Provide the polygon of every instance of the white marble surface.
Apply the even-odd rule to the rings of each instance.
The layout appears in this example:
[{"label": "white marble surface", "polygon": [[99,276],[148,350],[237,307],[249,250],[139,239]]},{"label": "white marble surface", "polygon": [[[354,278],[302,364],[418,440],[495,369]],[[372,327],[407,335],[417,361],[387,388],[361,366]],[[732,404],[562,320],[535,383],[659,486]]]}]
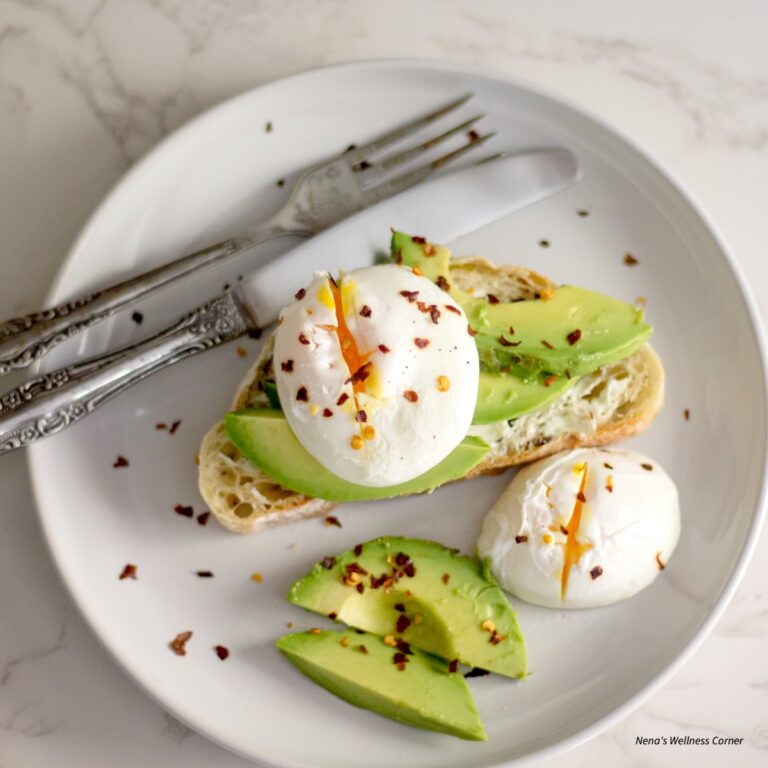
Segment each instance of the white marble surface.
[{"label": "white marble surface", "polygon": [[[764,318],[768,309],[768,48],[765,44],[768,8],[762,0],[656,0],[646,3],[458,0],[218,0],[0,0],[0,232],[2,236],[0,302],[3,316],[37,308],[68,247],[94,206],[126,169],[164,135],[203,109],[233,94],[290,73],[349,59],[413,56],[483,64],[565,98],[598,115],[644,146],[683,180],[720,227],[752,286]],[[36,523],[23,454],[2,457],[0,477],[0,767],[202,766],[245,767],[247,763],[189,731],[151,702],[118,670],[76,613],[50,562]],[[755,766],[768,764],[768,538],[764,535],[737,595],[712,634],[679,673],[635,713],[594,740],[548,762],[545,766]],[[636,746],[635,736],[743,736],[740,747]]]}]

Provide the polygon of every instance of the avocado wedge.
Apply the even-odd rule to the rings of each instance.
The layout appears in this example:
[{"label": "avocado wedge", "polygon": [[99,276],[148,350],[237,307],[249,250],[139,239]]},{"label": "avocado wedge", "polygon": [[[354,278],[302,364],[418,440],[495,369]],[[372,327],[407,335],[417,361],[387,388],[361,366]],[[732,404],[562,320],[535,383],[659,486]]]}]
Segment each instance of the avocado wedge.
[{"label": "avocado wedge", "polygon": [[514,612],[500,588],[476,559],[461,555],[439,543],[419,539],[381,537],[315,565],[309,574],[292,585],[288,599],[296,605],[326,616],[332,614],[347,625],[385,636],[399,638],[428,653],[514,678],[526,675],[526,654],[525,643]]},{"label": "avocado wedge", "polygon": [[247,409],[227,414],[224,420],[228,436],[243,455],[283,487],[309,496],[335,501],[371,500],[432,491],[440,485],[466,475],[488,452],[489,446],[479,438],[468,436],[442,461],[425,473],[407,482],[393,486],[373,487],[354,484],[339,478],[324,467],[304,448],[291,429],[282,411],[271,409]]},{"label": "avocado wedge", "polygon": [[447,662],[401,644],[401,648],[391,647],[379,636],[347,630],[342,632],[328,631],[289,634],[277,640],[277,646],[290,662],[315,682],[349,703],[411,726],[454,736],[466,740],[485,741],[487,736],[475,706],[470,690],[461,673],[455,670],[451,673]]}]

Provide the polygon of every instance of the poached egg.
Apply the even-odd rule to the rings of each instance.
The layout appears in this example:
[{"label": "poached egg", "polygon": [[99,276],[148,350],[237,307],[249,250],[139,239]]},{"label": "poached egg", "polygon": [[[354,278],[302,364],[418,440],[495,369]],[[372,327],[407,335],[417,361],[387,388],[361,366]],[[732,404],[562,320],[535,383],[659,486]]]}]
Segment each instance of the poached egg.
[{"label": "poached egg", "polygon": [[637,452],[599,449],[583,449],[556,454],[525,467],[515,477],[486,516],[477,545],[480,558],[491,558],[491,570],[503,588],[527,602],[554,608],[581,608],[603,606],[631,597],[649,585],[666,566],[680,535],[680,514],[677,487],[657,463]]},{"label": "poached egg", "polygon": [[479,376],[478,353],[463,310],[447,293],[423,276],[404,266],[380,265],[352,271],[335,280],[329,275],[318,275],[310,286],[297,292],[296,301],[282,312],[275,338],[274,366],[280,402],[293,432],[311,455],[336,476],[356,484],[379,487],[401,484],[419,476],[443,460],[467,434],[475,407]]}]

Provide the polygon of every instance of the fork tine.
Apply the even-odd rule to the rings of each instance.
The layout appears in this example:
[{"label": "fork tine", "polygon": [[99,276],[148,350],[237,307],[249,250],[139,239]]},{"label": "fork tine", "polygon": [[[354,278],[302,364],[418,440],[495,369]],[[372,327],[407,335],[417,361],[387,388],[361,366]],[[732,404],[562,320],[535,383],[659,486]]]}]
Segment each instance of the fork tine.
[{"label": "fork tine", "polygon": [[442,167],[476,148],[481,146],[497,134],[490,132],[435,160],[425,164],[409,172],[362,190],[367,205],[388,198],[420,182]]},{"label": "fork tine", "polygon": [[454,136],[464,131],[474,123],[481,119],[485,115],[478,115],[433,138],[427,140],[412,148],[390,156],[370,166],[383,172],[391,170],[424,153]]},{"label": "fork tine", "polygon": [[365,145],[355,148],[357,155],[363,157],[377,152],[409,136],[461,106],[472,98],[472,94],[468,94],[428,114],[377,138]]}]

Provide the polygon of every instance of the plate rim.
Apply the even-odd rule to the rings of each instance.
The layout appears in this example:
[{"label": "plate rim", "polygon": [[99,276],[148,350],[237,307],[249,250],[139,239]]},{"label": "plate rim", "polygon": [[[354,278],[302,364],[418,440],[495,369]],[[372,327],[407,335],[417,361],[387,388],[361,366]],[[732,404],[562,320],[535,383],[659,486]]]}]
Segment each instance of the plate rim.
[{"label": "plate rim", "polygon": [[[743,273],[720,229],[682,181],[653,153],[593,111],[536,83],[509,75],[499,69],[487,66],[431,59],[382,57],[373,59],[348,60],[303,70],[256,86],[212,105],[182,124],[165,136],[119,177],[85,221],[58,269],[45,296],[44,305],[48,307],[65,299],[64,287],[75,257],[104,211],[129,183],[172,144],[177,143],[217,113],[221,113],[258,92],[283,86],[288,82],[339,71],[376,69],[384,67],[462,73],[510,85],[532,96],[551,102],[593,123],[623,144],[657,173],[698,219],[715,244],[734,279],[746,310],[759,355],[759,366],[763,384],[763,408],[766,418],[761,426],[763,447],[761,484],[756,507],[733,569],[705,619],[673,660],[632,695],[605,715],[570,736],[522,756],[496,763],[496,768],[523,768],[564,753],[588,741],[624,719],[667,683],[695,653],[720,619],[739,586],[754,554],[765,519],[768,505],[768,342],[756,301]],[[271,768],[310,768],[305,763],[273,763],[266,757],[254,757],[223,741],[207,728],[205,722],[198,722],[164,701],[148,685],[127,658],[123,658],[102,636],[87,604],[67,577],[47,525],[42,500],[43,470],[34,459],[38,449],[33,445],[26,451],[25,460],[38,524],[47,550],[61,583],[93,635],[124,674],[161,708],[193,730],[221,747],[250,761]],[[31,372],[38,374],[45,365],[38,361]]]}]

